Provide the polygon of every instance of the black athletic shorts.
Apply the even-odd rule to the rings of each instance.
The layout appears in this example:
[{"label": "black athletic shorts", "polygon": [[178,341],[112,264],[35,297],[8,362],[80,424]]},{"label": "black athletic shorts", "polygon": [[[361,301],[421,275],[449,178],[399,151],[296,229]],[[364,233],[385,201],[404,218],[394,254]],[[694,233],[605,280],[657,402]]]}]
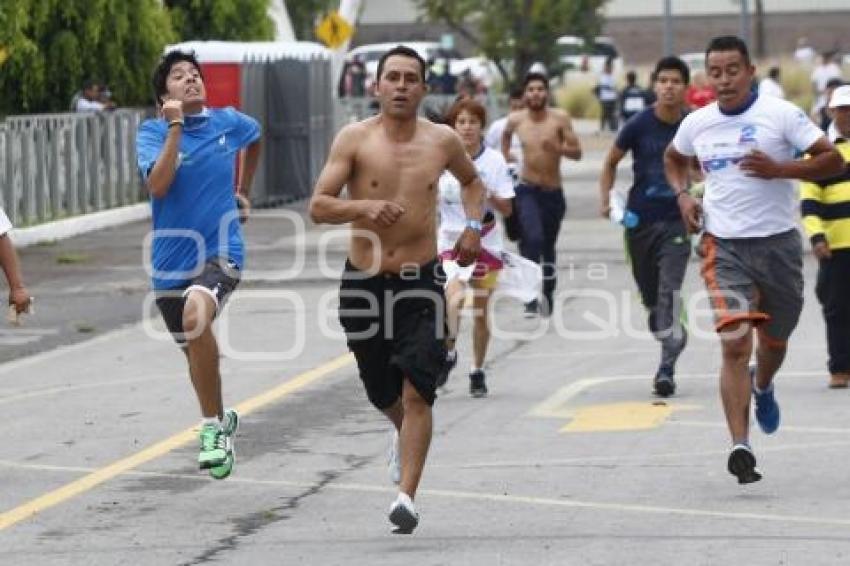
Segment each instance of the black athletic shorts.
[{"label": "black athletic shorts", "polygon": [[412,266],[398,274],[367,275],[347,261],[340,288],[339,320],[345,331],[349,349],[353,352],[370,402],[379,409],[387,409],[401,397],[403,380],[407,378],[426,402],[433,406],[436,395],[437,377],[446,362],[446,312],[443,285],[445,279],[440,262],[436,259],[422,266]]},{"label": "black athletic shorts", "polygon": [[216,302],[216,314],[220,313],[228,296],[234,291],[240,281],[241,275],[235,263],[223,258],[213,258],[206,263],[201,273],[188,284],[177,288],[157,291],[156,303],[161,313],[167,327],[178,344],[183,345],[186,341],[183,330],[183,314],[186,297],[191,290],[200,290],[209,294]]}]

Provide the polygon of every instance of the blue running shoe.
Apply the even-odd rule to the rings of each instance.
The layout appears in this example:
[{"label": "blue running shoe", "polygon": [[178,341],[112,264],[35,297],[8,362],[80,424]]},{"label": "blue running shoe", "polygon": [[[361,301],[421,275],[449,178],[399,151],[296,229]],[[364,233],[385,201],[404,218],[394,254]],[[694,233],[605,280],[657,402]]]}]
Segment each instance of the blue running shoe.
[{"label": "blue running shoe", "polygon": [[779,428],[781,417],[780,408],[774,397],[774,386],[773,382],[765,391],[757,391],[755,383],[755,366],[750,366],[749,371],[752,384],[753,395],[755,402],[755,414],[757,422],[761,430],[766,434],[772,434]]}]

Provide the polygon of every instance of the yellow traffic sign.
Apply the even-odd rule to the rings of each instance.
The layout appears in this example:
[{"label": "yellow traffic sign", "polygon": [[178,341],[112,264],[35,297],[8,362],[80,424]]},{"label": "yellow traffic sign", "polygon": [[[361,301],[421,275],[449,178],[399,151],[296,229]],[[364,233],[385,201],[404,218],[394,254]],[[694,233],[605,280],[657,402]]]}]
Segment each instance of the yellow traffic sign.
[{"label": "yellow traffic sign", "polygon": [[337,11],[333,11],[320,22],[316,28],[316,36],[330,48],[335,49],[341,46],[352,36],[354,29],[352,25]]}]

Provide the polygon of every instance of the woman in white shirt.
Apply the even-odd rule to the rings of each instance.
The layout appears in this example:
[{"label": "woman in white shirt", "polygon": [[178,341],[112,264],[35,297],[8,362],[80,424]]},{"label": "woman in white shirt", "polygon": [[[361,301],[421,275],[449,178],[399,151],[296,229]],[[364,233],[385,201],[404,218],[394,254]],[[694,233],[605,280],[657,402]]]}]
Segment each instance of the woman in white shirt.
[{"label": "woman in white shirt", "polygon": [[495,217],[494,210],[507,217],[512,213],[511,199],[514,195],[513,184],[506,162],[500,152],[483,146],[482,133],[486,120],[485,108],[474,99],[462,99],[454,104],[447,114],[447,123],[457,131],[487,190],[484,216],[481,234],[482,252],[474,265],[462,269],[453,259],[453,247],[467,223],[460,195],[460,184],[447,170],[439,179],[439,197],[440,225],[438,235],[438,247],[447,279],[445,291],[448,308],[449,337],[446,370],[438,385],[443,386],[457,360],[455,343],[459,328],[460,311],[469,286],[473,291],[473,347],[474,359],[470,374],[470,394],[474,397],[484,397],[487,393],[483,364],[490,336],[488,317],[488,305],[502,265],[501,255],[503,244],[500,226]]}]

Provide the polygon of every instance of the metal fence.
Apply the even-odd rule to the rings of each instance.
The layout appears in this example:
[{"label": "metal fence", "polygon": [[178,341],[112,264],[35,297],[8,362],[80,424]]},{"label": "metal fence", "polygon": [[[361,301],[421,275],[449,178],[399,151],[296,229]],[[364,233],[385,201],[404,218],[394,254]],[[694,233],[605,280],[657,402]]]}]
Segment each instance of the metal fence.
[{"label": "metal fence", "polygon": [[7,117],[0,127],[0,203],[14,225],[21,226],[138,202],[145,199],[136,167],[135,139],[138,126],[145,116],[143,110],[123,109],[112,112],[32,115]]},{"label": "metal fence", "polygon": [[242,65],[242,111],[260,121],[263,126],[263,151],[253,185],[252,200],[256,206],[272,206],[309,196],[326,158],[331,140],[335,131],[335,119],[330,61],[322,58],[300,59],[291,58],[272,61],[249,61]]}]

